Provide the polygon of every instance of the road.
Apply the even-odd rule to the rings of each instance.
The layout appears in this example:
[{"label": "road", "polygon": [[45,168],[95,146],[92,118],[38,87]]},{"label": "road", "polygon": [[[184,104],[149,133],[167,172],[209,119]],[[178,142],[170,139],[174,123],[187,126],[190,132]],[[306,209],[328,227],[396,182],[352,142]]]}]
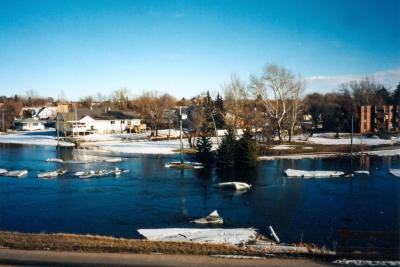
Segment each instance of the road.
[{"label": "road", "polygon": [[208,266],[226,266],[241,267],[252,266],[256,267],[263,266],[277,266],[281,267],[288,266],[324,266],[333,265],[328,262],[315,261],[308,259],[291,259],[279,258],[257,259],[233,259],[205,256],[181,255],[147,254],[108,253],[67,252],[32,251],[5,249],[0,249],[0,266],[121,266],[125,267],[132,266],[139,266],[170,267],[175,266],[179,267],[184,266],[199,266],[203,267]]}]

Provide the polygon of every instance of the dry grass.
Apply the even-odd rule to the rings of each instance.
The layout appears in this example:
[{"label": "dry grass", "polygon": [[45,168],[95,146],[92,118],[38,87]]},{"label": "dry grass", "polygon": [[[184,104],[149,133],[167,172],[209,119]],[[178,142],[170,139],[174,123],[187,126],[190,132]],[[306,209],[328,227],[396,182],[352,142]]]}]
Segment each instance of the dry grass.
[{"label": "dry grass", "polygon": [[60,233],[54,234],[36,234],[12,232],[0,232],[0,247],[13,249],[36,250],[65,251],[96,252],[142,253],[143,254],[155,253],[174,254],[201,255],[211,255],[215,254],[228,255],[239,255],[262,256],[262,253],[249,249],[240,248],[227,245],[204,244],[185,242],[171,242],[151,241],[136,239],[129,239],[100,236],[67,234]]}]

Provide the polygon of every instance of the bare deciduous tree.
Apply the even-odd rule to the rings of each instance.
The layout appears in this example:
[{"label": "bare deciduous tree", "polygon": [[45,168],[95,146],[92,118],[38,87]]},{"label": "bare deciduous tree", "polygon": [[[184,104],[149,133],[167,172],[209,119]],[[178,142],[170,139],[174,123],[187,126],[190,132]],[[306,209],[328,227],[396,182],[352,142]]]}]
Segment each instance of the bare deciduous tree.
[{"label": "bare deciduous tree", "polygon": [[230,115],[234,118],[230,123],[228,119],[227,123],[232,125],[236,133],[236,131],[246,99],[247,99],[246,88],[245,83],[241,80],[239,76],[235,74],[232,74],[229,82],[223,86],[223,90],[225,95],[225,106]]},{"label": "bare deciduous tree", "polygon": [[137,111],[145,117],[149,121],[154,135],[158,137],[158,128],[161,123],[163,119],[164,112],[168,109],[172,108],[176,102],[175,98],[167,94],[160,96],[158,92],[154,91],[143,92],[142,96],[135,99],[133,105]]},{"label": "bare deciduous tree", "polygon": [[261,99],[266,111],[266,113],[276,125],[277,133],[278,131],[279,142],[283,142],[282,135],[282,123],[288,111],[288,98],[290,97],[290,93],[294,85],[294,76],[290,71],[283,67],[278,66],[274,64],[271,64],[265,67],[263,75],[259,78],[255,76],[250,76],[251,83],[250,87],[255,95]]},{"label": "bare deciduous tree", "polygon": [[129,90],[126,88],[119,88],[113,92],[111,98],[112,98],[112,102],[116,103],[120,109],[125,110],[127,109],[128,99],[129,94]]},{"label": "bare deciduous tree", "polygon": [[293,141],[292,140],[292,137],[294,133],[295,127],[299,119],[299,114],[301,110],[302,100],[301,98],[306,86],[305,81],[300,78],[302,77],[299,77],[292,87],[289,94],[290,99],[289,105],[290,103],[289,114],[289,122],[290,126],[289,135],[289,142]]}]

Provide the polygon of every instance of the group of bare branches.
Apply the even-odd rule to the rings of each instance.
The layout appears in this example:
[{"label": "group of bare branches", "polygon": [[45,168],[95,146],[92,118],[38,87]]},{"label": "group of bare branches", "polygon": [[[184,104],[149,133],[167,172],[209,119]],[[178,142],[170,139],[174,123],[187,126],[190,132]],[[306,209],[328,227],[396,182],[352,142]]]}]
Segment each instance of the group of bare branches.
[{"label": "group of bare branches", "polygon": [[302,102],[302,95],[305,89],[305,83],[300,76],[296,77],[292,72],[285,68],[274,64],[271,64],[266,66],[260,76],[252,75],[249,79],[249,83],[247,84],[234,74],[231,77],[230,81],[223,87],[225,95],[225,104],[228,112],[227,117],[230,119],[226,122],[236,129],[239,127],[252,128],[265,134],[268,138],[271,133],[275,132],[281,143],[284,139],[284,133],[288,132],[290,142],[296,127],[299,122],[299,118]]}]

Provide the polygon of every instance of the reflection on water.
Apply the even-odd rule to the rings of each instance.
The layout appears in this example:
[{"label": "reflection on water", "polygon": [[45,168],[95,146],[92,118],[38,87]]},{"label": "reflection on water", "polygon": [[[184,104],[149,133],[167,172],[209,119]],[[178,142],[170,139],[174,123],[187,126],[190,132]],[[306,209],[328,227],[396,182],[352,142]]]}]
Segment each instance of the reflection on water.
[{"label": "reflection on water", "polygon": [[[226,223],[225,227],[255,227],[264,233],[268,233],[267,226],[272,225],[283,242],[297,242],[301,240],[331,246],[335,242],[337,230],[342,228],[358,230],[399,230],[399,206],[400,178],[387,174],[388,167],[400,168],[400,161],[398,157],[385,158],[367,157],[362,162],[356,157],[351,164],[350,158],[336,159],[263,161],[253,170],[216,170],[215,168],[194,170],[166,169],[164,165],[171,158],[157,157],[139,157],[129,158],[120,163],[95,162],[87,164],[61,164],[44,162],[48,158],[61,158],[65,160],[73,160],[86,155],[93,157],[93,153],[81,152],[77,153],[70,149],[57,149],[50,147],[4,145],[0,147],[0,168],[15,169],[27,168],[30,172],[28,177],[20,179],[0,177],[0,230],[35,232],[66,232],[99,234],[126,237],[138,237],[136,229],[141,228],[170,227],[195,227],[188,222],[193,218],[202,217],[217,209]],[[70,175],[52,180],[37,180],[37,172],[65,167],[72,173],[79,170],[120,168],[132,170],[118,177],[104,177],[92,179],[78,179]],[[287,167],[308,170],[339,170],[347,172],[351,171],[352,165],[354,169],[366,168],[371,172],[371,176],[357,175],[351,178],[311,179],[296,179],[284,177],[282,173]],[[238,181],[253,184],[252,188],[246,192],[234,192],[214,187],[217,182]]]}]

